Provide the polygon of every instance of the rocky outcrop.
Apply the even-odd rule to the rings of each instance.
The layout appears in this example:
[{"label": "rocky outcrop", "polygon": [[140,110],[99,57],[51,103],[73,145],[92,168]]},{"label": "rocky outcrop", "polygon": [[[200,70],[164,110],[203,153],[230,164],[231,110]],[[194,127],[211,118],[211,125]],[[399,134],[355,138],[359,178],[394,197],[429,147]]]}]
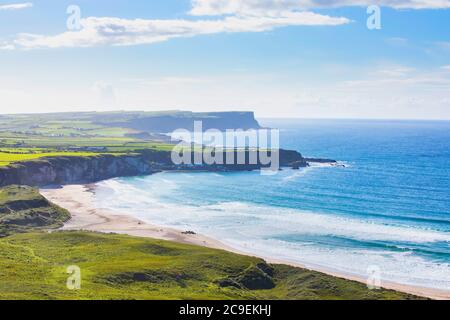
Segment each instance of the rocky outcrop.
[{"label": "rocky outcrop", "polygon": [[[112,178],[128,176],[148,175],[165,170],[192,170],[215,171],[244,171],[260,169],[264,165],[256,164],[212,165],[203,164],[199,165],[173,165],[171,158],[171,153],[167,151],[160,151],[144,150],[137,154],[129,155],[101,155],[89,157],[64,157],[42,158],[38,160],[17,163],[9,166],[0,168],[0,186],[19,185],[39,186],[90,183]],[[280,150],[280,166],[290,166],[307,167],[307,163],[300,153],[294,151]],[[237,151],[234,156],[237,160],[237,153],[242,151]],[[246,160],[250,159],[247,153]]]},{"label": "rocky outcrop", "polygon": [[335,160],[330,159],[316,158],[305,158],[305,159],[308,163],[312,163],[329,164],[337,164],[337,161]]},{"label": "rocky outcrop", "polygon": [[93,157],[61,157],[49,158],[19,163],[6,167],[0,169],[0,186],[13,185],[13,184],[22,185],[38,186],[58,184],[88,183],[121,176],[130,176],[146,174],[151,174],[155,172],[154,167],[142,157],[130,156],[101,155]]}]

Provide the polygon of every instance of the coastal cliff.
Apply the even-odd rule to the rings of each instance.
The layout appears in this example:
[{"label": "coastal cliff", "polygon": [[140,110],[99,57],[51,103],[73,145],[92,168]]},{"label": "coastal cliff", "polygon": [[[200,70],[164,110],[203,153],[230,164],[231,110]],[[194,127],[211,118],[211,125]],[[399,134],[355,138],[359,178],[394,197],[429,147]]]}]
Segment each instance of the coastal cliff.
[{"label": "coastal cliff", "polygon": [[190,131],[194,131],[194,122],[202,122],[203,130],[215,129],[223,131],[230,129],[240,129],[245,130],[261,128],[255,117],[253,112],[227,112],[205,113],[179,112],[177,113],[158,115],[149,115],[143,114],[134,117],[124,122],[106,122],[103,119],[97,122],[102,125],[125,127],[140,131],[154,133],[165,133],[172,132],[179,129],[184,129]]},{"label": "coastal cliff", "polygon": [[100,155],[91,157],[60,157],[48,158],[18,163],[0,169],[0,186],[4,186],[16,184],[21,185],[39,186],[55,184],[62,184],[85,183],[93,182],[116,177],[150,174],[157,172],[153,167],[150,162],[141,156],[126,156]]},{"label": "coastal cliff", "polygon": [[234,130],[239,129],[245,130],[261,128],[253,112],[206,112],[200,113],[185,111],[166,111],[156,112],[123,111],[119,112],[77,112],[42,114],[4,115],[0,115],[0,127],[19,133],[39,135],[68,136],[95,136],[102,135],[103,130],[115,130],[119,136],[124,132],[128,135],[137,135],[145,138],[158,137],[154,134],[173,132],[178,129],[194,130],[194,122],[201,121],[204,130],[213,129],[224,131],[228,129]]},{"label": "coastal cliff", "polygon": [[[17,185],[39,186],[90,183],[117,177],[148,175],[165,170],[191,170],[214,171],[246,171],[259,169],[264,166],[258,164],[222,165],[177,166],[172,163],[170,151],[162,151],[144,150],[137,154],[123,155],[112,155],[108,154],[85,157],[54,157],[16,163],[5,167],[0,168],[0,186]],[[284,167],[289,166],[304,167],[308,165],[302,155],[296,151],[280,150],[280,165]]]}]

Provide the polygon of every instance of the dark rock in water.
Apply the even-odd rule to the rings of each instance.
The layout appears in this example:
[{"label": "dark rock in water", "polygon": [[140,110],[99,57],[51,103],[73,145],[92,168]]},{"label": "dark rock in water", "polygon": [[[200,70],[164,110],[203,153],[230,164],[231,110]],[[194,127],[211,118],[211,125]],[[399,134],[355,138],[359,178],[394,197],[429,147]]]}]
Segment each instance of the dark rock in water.
[{"label": "dark rock in water", "polygon": [[300,168],[304,168],[309,166],[309,164],[305,161],[301,160],[303,161],[297,161],[291,164],[291,165],[294,170],[299,170]]},{"label": "dark rock in water", "polygon": [[292,167],[294,163],[300,167],[306,167],[308,166],[307,162],[299,152],[291,150],[286,150],[281,149],[279,150],[280,166],[283,167]]},{"label": "dark rock in water", "polygon": [[330,159],[312,158],[305,158],[305,161],[309,163],[313,163],[330,164],[335,164],[338,162],[335,160]]}]

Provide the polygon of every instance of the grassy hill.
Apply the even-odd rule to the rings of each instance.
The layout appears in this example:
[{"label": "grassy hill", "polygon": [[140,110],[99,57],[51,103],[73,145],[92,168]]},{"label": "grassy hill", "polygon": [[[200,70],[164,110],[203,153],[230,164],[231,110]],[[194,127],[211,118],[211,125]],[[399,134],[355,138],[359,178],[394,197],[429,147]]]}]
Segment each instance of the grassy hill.
[{"label": "grassy hill", "polygon": [[42,196],[41,196],[36,188],[24,186],[11,186],[0,189],[0,237],[20,232],[26,232],[32,230],[54,228],[61,227],[64,221],[70,219],[70,214],[65,210],[49,202]]},{"label": "grassy hill", "polygon": [[[119,235],[81,232],[58,232],[48,233],[48,229],[59,228],[70,216],[67,211],[54,205],[41,196],[36,188],[22,186],[11,186],[0,189],[0,299],[413,299],[409,295],[387,290],[369,290],[362,284],[329,276],[316,272],[280,265],[269,265],[260,259],[206,248],[163,241]],[[67,268],[74,265],[80,267],[82,279],[81,290],[75,292],[66,288]]]},{"label": "grassy hill", "polygon": [[[212,249],[155,240],[125,236],[79,232],[56,232],[19,234],[0,239],[0,299],[413,299],[414,297],[404,294],[386,290],[369,290],[362,284],[329,276],[316,272],[280,265],[268,265],[263,260]],[[73,291],[66,288],[67,267],[77,265],[81,270],[81,289]]]}]

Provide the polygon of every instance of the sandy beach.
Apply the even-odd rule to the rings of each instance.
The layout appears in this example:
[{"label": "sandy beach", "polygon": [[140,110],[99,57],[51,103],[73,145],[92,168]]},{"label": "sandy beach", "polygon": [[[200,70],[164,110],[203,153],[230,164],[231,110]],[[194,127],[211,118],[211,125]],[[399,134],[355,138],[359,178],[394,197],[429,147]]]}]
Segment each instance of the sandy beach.
[{"label": "sandy beach", "polygon": [[196,234],[189,234],[183,233],[190,230],[182,231],[148,224],[129,215],[114,212],[110,210],[100,209],[96,208],[93,203],[93,189],[96,185],[71,185],[60,188],[49,188],[40,190],[41,194],[50,201],[69,211],[72,217],[64,226],[61,230],[80,230],[107,233],[127,234],[127,235],[172,241],[188,244],[203,246],[216,249],[231,250],[218,241]]},{"label": "sandy beach", "polygon": [[[153,225],[135,218],[129,215],[95,207],[93,199],[95,190],[95,185],[71,185],[58,188],[44,188],[40,190],[41,194],[50,201],[69,211],[72,217],[64,226],[61,230],[80,230],[107,233],[127,234],[127,235],[172,241],[188,244],[196,245],[225,250],[240,254],[245,254],[226,245],[217,240],[197,234],[185,233],[190,230],[179,230]],[[435,299],[450,299],[450,292],[427,288],[422,288],[382,281],[382,287],[408,293]],[[364,283],[366,283],[366,279],[356,276],[343,274],[320,268],[316,268],[315,270],[334,276]],[[286,264],[297,267],[305,268],[305,266],[289,262],[272,259],[269,257],[259,256],[270,263],[275,263]]]}]

